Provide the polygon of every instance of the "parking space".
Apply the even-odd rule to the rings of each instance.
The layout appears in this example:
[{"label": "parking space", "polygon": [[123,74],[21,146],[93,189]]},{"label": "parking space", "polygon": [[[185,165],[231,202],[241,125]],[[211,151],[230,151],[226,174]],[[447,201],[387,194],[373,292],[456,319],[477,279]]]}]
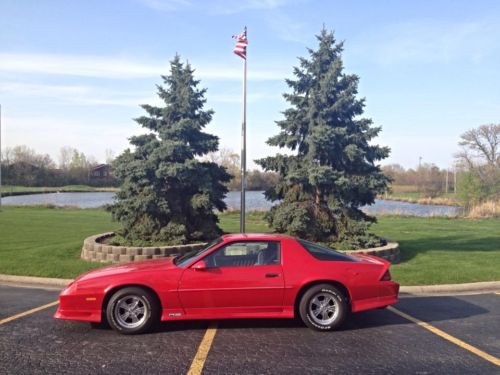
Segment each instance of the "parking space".
[{"label": "parking space", "polygon": [[5,285],[0,285],[0,320],[23,312],[54,301],[58,298],[59,291],[56,289],[45,288],[47,289],[35,288],[16,287]]},{"label": "parking space", "polygon": [[459,339],[464,341],[496,357],[500,357],[500,295],[492,293],[463,296],[446,296],[411,298],[403,298],[397,306],[398,309],[432,325]]},{"label": "parking space", "polygon": [[[108,329],[92,329],[89,324],[58,321],[51,318],[57,307],[53,306],[0,325],[0,373],[12,374],[59,373],[97,373],[186,374],[189,369],[203,369],[203,374],[224,374],[229,373],[250,374],[285,373],[289,374],[398,373],[432,374],[443,373],[490,374],[498,373],[498,366],[465,349],[426,330],[389,310],[375,310],[352,315],[341,331],[325,333],[312,331],[294,320],[240,320],[216,322],[217,327],[209,337],[209,346],[205,345],[207,328],[211,322],[183,322],[163,324],[157,332],[139,336],[122,336]],[[430,324],[496,357],[500,354],[500,295],[486,294],[469,296],[403,298],[395,308]],[[0,286],[0,319],[54,301],[57,296],[57,291]],[[194,359],[199,360],[199,348],[206,351],[197,366],[192,366]]]}]

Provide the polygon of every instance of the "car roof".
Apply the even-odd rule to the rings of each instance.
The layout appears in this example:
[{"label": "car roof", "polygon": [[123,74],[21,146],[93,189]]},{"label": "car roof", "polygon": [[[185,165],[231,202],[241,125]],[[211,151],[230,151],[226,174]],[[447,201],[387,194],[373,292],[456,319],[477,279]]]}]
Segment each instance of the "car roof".
[{"label": "car roof", "polygon": [[226,234],[221,237],[226,241],[231,240],[231,241],[238,240],[244,241],[253,240],[261,240],[266,241],[288,239],[295,239],[291,236],[282,234],[268,233],[233,233],[229,234]]}]

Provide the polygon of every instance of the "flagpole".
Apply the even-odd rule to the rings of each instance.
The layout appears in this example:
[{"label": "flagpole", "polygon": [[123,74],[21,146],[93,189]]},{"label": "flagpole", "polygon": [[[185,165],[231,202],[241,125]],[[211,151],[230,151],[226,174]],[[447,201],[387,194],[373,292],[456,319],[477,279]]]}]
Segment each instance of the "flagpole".
[{"label": "flagpole", "polygon": [[[246,111],[247,91],[246,87],[247,81],[247,56],[245,56],[244,63],[243,86],[243,111],[242,132],[241,161],[241,191],[240,214],[240,232],[245,234],[245,201],[246,179]],[[246,27],[245,29],[245,35],[246,33]]]}]

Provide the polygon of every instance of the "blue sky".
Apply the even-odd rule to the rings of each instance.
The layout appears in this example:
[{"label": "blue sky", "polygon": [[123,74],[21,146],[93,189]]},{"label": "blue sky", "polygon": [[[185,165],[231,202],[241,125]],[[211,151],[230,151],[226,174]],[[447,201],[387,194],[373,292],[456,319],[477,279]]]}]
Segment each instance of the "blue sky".
[{"label": "blue sky", "polygon": [[485,123],[500,123],[500,1],[362,1],[252,0],[248,1],[142,0],[82,0],[78,1],[44,0],[1,0],[0,11],[2,16],[0,36],[0,99],[3,115],[3,147],[25,144],[40,152],[49,153],[56,161],[61,146],[72,146],[103,161],[106,148],[119,153],[128,146],[127,138],[143,131],[132,119],[144,113],[138,104],[145,103],[156,104],[155,84],[160,83],[159,74],[168,74],[168,63],[176,53],[189,60],[207,91],[208,106],[217,112],[207,130],[220,136],[220,146],[238,151],[240,146],[242,60],[232,53],[233,43],[231,36],[247,25],[249,30],[248,65],[248,158],[252,160],[276,151],[265,144],[266,139],[278,131],[274,121],[279,119],[286,104],[280,95],[287,90],[284,79],[290,76],[298,56],[306,56],[306,47],[316,47],[315,36],[323,25],[334,30],[338,39],[345,41],[344,64],[347,72],[360,75],[360,96],[366,97],[366,115],[384,128],[377,142],[392,147],[391,157],[382,163],[399,163],[409,168],[418,164],[418,158],[445,167],[451,166],[459,135],[469,129]]}]

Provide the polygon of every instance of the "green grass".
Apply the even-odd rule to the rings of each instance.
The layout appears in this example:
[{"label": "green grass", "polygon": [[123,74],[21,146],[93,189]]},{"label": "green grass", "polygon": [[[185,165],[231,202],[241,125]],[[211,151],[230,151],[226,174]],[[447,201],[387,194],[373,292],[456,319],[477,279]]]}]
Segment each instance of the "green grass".
[{"label": "green grass", "polygon": [[[270,232],[271,230],[266,223],[263,218],[265,212],[255,211],[246,214],[245,226],[246,232],[252,233],[263,233]],[[231,212],[227,212],[219,215],[220,225],[225,232],[236,233],[240,231],[240,215],[239,211],[233,211]]]},{"label": "green grass", "polygon": [[378,223],[373,226],[373,231],[380,236],[399,242],[402,258],[401,263],[391,267],[393,277],[404,285],[414,285],[475,282],[500,280],[500,219],[475,220],[443,218],[394,217],[380,217]]},{"label": "green grass", "polygon": [[[476,220],[440,218],[427,218],[382,216],[372,228],[375,234],[400,242],[402,257],[402,263],[391,267],[394,279],[404,285],[418,285],[448,283],[457,283],[500,280],[500,219]],[[0,214],[0,273],[8,274],[71,278],[87,270],[102,266],[102,264],[85,262],[79,259],[83,239],[89,235],[114,230],[118,226],[111,221],[109,214],[102,210],[54,209],[39,207],[17,207],[7,206]],[[270,230],[264,222],[262,212],[252,212],[247,215],[247,232],[269,232]],[[239,232],[239,212],[230,212],[220,215],[220,224],[226,232]]]},{"label": "green grass", "polygon": [[0,216],[0,273],[18,275],[25,275],[49,277],[71,278],[87,270],[101,266],[97,263],[90,263],[79,259],[83,239],[88,236],[116,229],[116,224],[112,223],[109,214],[102,210],[58,209],[53,209],[42,207],[20,207],[4,206]]},{"label": "green grass", "polygon": [[[399,242],[402,258],[401,263],[393,265],[391,269],[394,279],[405,285],[422,285],[500,280],[500,219],[477,220],[455,219],[441,217],[427,218],[392,216],[381,216],[372,228],[373,232],[382,237]],[[247,231],[252,232],[269,232],[270,230],[262,219],[263,213],[253,212],[247,215]],[[221,224],[225,230],[236,232],[239,228],[239,212],[234,212],[221,215]]]}]

